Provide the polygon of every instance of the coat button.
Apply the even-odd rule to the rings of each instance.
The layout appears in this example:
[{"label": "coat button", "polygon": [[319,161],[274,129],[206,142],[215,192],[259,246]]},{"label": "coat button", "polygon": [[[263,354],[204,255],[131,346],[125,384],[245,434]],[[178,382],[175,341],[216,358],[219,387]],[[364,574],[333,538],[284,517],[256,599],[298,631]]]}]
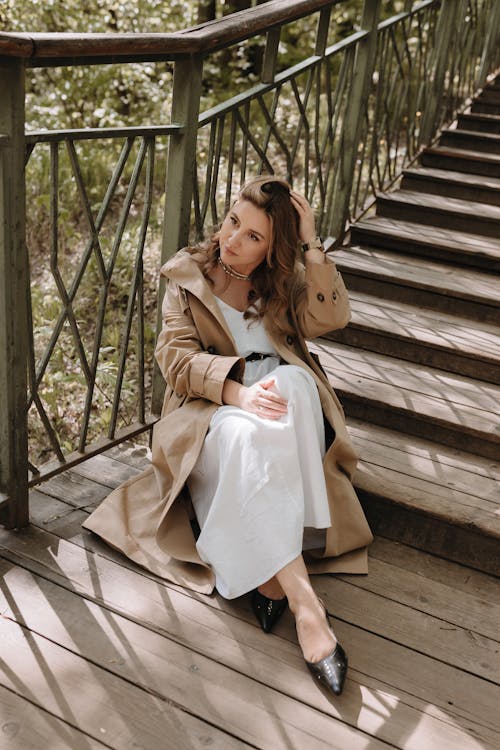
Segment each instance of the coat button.
[{"label": "coat button", "polygon": [[323,294],[322,293],[318,293],[317,295],[317,299],[321,302],[323,302],[325,298]]},{"label": "coat button", "polygon": [[334,291],[332,294],[332,299],[335,300],[337,299],[337,293]]},{"label": "coat button", "polygon": [[294,340],[292,336],[290,335],[288,335],[286,339],[288,345],[292,345]]},{"label": "coat button", "polygon": [[215,354],[216,352],[215,346],[211,345],[207,347],[207,352],[210,354]]}]

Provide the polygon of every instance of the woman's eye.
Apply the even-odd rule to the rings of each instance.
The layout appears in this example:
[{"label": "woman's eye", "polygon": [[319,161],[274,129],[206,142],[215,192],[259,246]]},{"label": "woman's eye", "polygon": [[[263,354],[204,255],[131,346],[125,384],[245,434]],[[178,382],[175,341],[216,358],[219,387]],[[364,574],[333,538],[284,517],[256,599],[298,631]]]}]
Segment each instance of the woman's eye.
[{"label": "woman's eye", "polygon": [[253,234],[250,235],[250,236],[252,240],[257,241],[259,240],[257,239],[259,239],[257,235]]},{"label": "woman's eye", "polygon": [[236,223],[237,225],[237,221],[235,217],[234,216],[230,216],[230,220],[231,224],[235,225]]}]

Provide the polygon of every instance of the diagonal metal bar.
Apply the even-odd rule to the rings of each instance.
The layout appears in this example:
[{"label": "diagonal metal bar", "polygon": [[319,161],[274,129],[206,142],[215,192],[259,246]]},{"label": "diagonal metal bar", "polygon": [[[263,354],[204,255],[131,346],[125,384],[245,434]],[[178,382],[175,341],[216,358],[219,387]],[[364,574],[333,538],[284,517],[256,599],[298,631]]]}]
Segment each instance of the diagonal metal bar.
[{"label": "diagonal metal bar", "polygon": [[211,214],[213,227],[217,225],[219,221],[217,209],[217,200],[216,195],[221,157],[226,120],[226,116],[222,116],[218,122],[218,132],[214,152],[214,164],[213,177],[209,189]]},{"label": "diagonal metal bar", "polygon": [[114,240],[108,267],[105,271],[105,282],[100,291],[93,350],[91,364],[91,381],[87,388],[87,392],[84,411],[80,433],[79,450],[84,452],[86,443],[94,392],[102,338],[110,278],[112,273],[127,221],[146,153],[146,144],[144,140],[140,146],[118,224]]},{"label": "diagonal metal bar", "polygon": [[236,114],[240,127],[245,133],[248,141],[257,153],[261,160],[262,165],[272,173],[272,166],[267,157],[267,156],[260,146],[257,140],[252,134],[249,123],[244,121],[239,112],[236,113]]},{"label": "diagonal metal bar", "polygon": [[106,279],[106,272],[104,260],[98,232],[95,223],[80,167],[80,166],[73,141],[67,141],[67,148],[74,175],[87,221],[92,240],[92,246],[97,263],[97,267],[103,281]]},{"label": "diagonal metal bar", "polygon": [[154,172],[154,140],[145,138],[144,143],[147,150],[146,173],[146,188],[142,218],[133,275],[131,281],[123,330],[121,338],[121,352],[116,380],[108,438],[114,438],[120,405],[121,395],[131,332],[134,309],[137,300],[138,340],[139,394],[140,408],[140,419],[144,420],[144,326],[142,285],[143,273],[143,255],[152,204]]},{"label": "diagonal metal bar", "polygon": [[267,148],[271,134],[273,134],[281,149],[286,158],[288,175],[289,178],[291,174],[291,154],[286,142],[280,134],[275,118],[276,110],[278,103],[279,92],[281,92],[281,86],[276,91],[271,111],[268,110],[262,96],[257,97],[258,103],[268,125],[268,132],[263,140],[266,146],[265,150],[267,151]]},{"label": "diagonal metal bar", "polygon": [[83,372],[88,382],[90,377],[89,365],[73,310],[72,305],[58,267],[59,225],[59,143],[50,143],[51,161],[51,182],[50,201],[51,223],[51,254],[50,267],[64,308],[65,316],[69,323]]},{"label": "diagonal metal bar", "polygon": [[[102,205],[96,220],[96,229],[99,231],[103,225],[107,215],[118,184],[128,159],[134,141],[129,140],[125,143],[107,189]],[[35,386],[32,392],[36,391],[42,380],[54,349],[63,327],[66,320],[66,312],[64,308],[56,321],[52,334],[38,368],[35,381]],[[84,251],[82,261],[76,273],[73,281],[68,293],[68,301],[72,303],[75,298],[85,273],[87,266],[92,254],[93,242],[92,238],[87,244]],[[27,405],[31,406],[31,396]]]},{"label": "diagonal metal bar", "polygon": [[[29,284],[27,290],[27,304],[28,326],[29,337],[28,338],[28,359],[27,357],[28,389],[34,394],[33,400],[53,450],[60,461],[64,460],[63,454],[55,431],[42,403],[35,386],[36,375],[35,364],[34,332],[32,302]],[[37,468],[31,463],[29,471],[39,473]]]}]

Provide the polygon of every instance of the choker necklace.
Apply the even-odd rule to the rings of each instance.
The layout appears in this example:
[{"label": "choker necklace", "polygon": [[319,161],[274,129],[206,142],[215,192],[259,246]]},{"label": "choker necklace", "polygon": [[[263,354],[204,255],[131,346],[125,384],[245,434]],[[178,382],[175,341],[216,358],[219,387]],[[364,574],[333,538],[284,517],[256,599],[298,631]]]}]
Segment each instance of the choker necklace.
[{"label": "choker necklace", "polygon": [[243,274],[236,271],[224,262],[219,255],[218,260],[219,264],[223,270],[225,274],[236,279],[241,280],[250,280],[250,274],[248,275]]}]

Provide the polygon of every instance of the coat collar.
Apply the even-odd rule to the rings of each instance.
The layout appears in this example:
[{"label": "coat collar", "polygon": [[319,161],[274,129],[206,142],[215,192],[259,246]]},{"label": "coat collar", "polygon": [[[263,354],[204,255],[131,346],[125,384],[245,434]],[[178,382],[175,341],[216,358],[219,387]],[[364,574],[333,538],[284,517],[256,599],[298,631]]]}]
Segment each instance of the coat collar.
[{"label": "coat collar", "polygon": [[185,249],[181,249],[161,268],[162,275],[176,283],[199,299],[203,304],[213,315],[232,343],[235,351],[237,351],[235,342],[230,332],[223,314],[217,302],[211,287],[201,270],[202,266],[206,259],[205,254],[201,251],[192,253]]},{"label": "coat collar", "polygon": [[[196,296],[213,315],[232,344],[236,354],[237,348],[228,326],[210,285],[201,270],[206,258],[205,252],[201,251],[190,252],[186,248],[180,250],[162,266],[161,271],[162,275],[176,283],[181,287]],[[282,337],[277,336],[271,321],[268,316],[264,316],[263,321],[267,333],[281,356],[286,358],[287,351],[283,347]]]}]

